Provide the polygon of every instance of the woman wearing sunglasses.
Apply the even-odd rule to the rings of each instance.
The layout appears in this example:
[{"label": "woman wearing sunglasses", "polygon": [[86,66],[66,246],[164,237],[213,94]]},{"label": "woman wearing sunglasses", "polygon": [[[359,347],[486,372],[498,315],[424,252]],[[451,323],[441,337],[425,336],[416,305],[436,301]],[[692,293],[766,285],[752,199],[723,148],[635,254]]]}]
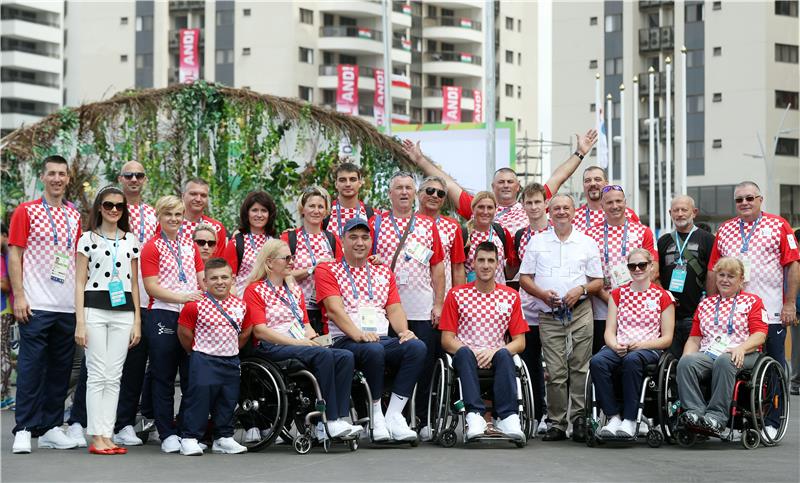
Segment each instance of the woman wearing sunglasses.
[{"label": "woman wearing sunglasses", "polygon": [[193,235],[193,240],[198,249],[201,258],[204,263],[213,257],[216,248],[217,241],[216,232],[211,224],[202,223],[197,226]]},{"label": "woman wearing sunglasses", "polygon": [[[607,424],[598,431],[600,437],[634,437],[636,429],[636,420],[645,367],[658,362],[662,351],[670,347],[674,328],[674,302],[669,292],[651,282],[651,272],[653,264],[652,254],[647,249],[638,248],[631,250],[626,260],[632,281],[612,291],[609,298],[608,315],[604,336],[605,345],[590,361],[590,373],[595,389],[598,404],[607,418]],[[613,382],[613,375],[618,366],[622,366],[622,405],[616,398]]]},{"label": "woman wearing sunglasses", "polygon": [[224,257],[232,268],[236,279],[235,284],[237,294],[241,295],[246,287],[260,249],[264,246],[265,242],[275,237],[275,221],[277,210],[275,203],[270,195],[263,191],[256,191],[247,195],[243,201],[240,210],[240,224],[238,231],[228,243],[225,249]]},{"label": "woman wearing sunglasses", "polygon": [[122,191],[114,187],[101,189],[94,202],[89,219],[89,230],[81,235],[77,248],[75,297],[76,301],[76,319],[75,340],[78,345],[85,347],[86,364],[88,376],[86,390],[87,432],[93,439],[88,452],[101,455],[124,454],[127,450],[114,444],[111,440],[116,416],[122,370],[129,348],[139,343],[141,332],[138,274],[139,245],[134,235],[129,231],[129,215],[127,202]]},{"label": "woman wearing sunglasses", "polygon": [[[293,266],[293,257],[287,244],[281,240],[269,240],[261,249],[244,296],[247,309],[245,324],[252,324],[254,336],[259,340],[259,351],[269,360],[280,361],[292,358],[307,364],[317,380],[326,403],[327,431],[321,422],[317,428],[317,437],[323,439],[328,435],[335,437],[347,436],[361,431],[362,427],[352,425],[343,419],[349,415],[351,390],[354,365],[354,357],[350,351],[323,347],[312,341],[318,335],[310,325],[302,289],[290,277]],[[257,428],[249,428],[246,438],[258,438]]]}]

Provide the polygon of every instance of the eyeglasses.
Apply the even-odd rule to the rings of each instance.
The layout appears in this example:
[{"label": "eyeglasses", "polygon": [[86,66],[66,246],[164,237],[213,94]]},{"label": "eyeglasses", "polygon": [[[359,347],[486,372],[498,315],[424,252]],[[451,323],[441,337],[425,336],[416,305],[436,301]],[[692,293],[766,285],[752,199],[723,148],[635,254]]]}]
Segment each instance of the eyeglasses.
[{"label": "eyeglasses", "polygon": [[292,262],[294,260],[294,256],[292,255],[288,255],[284,257],[274,257],[269,259],[276,260],[282,260],[288,263]]},{"label": "eyeglasses", "polygon": [[639,270],[642,271],[646,270],[650,264],[650,262],[640,262],[638,263],[627,263],[627,268],[631,271]]},{"label": "eyeglasses", "polygon": [[607,185],[601,189],[603,194],[608,192],[612,190],[621,192],[625,193],[624,192],[623,188],[619,185]]},{"label": "eyeglasses", "polygon": [[124,178],[128,180],[132,180],[134,177],[138,180],[143,180],[146,176],[147,175],[143,172],[122,172],[121,175]]},{"label": "eyeglasses", "polygon": [[212,248],[217,244],[217,240],[207,240],[199,239],[194,241],[196,244],[201,247],[205,247],[206,245],[210,248]]},{"label": "eyeglasses", "polygon": [[123,202],[118,203],[114,203],[109,201],[104,201],[102,204],[102,208],[107,211],[111,211],[115,209],[120,212],[124,211],[126,204]]},{"label": "eyeglasses", "polygon": [[439,198],[444,198],[446,195],[446,191],[432,187],[428,187],[423,191],[429,196],[434,196],[435,193]]},{"label": "eyeglasses", "polygon": [[749,203],[753,202],[756,198],[760,198],[760,196],[748,195],[747,196],[734,198],[734,200],[736,204],[740,204],[744,202],[745,201]]}]

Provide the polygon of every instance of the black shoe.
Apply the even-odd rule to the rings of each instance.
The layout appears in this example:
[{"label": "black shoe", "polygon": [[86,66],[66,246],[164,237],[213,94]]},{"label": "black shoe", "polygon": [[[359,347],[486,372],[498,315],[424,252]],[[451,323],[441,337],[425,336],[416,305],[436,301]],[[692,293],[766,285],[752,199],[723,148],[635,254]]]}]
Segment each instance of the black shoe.
[{"label": "black shoe", "polygon": [[567,439],[565,431],[559,428],[555,427],[551,427],[542,438],[542,441],[559,441]]},{"label": "black shoe", "polygon": [[587,439],[586,422],[586,418],[578,416],[573,422],[572,437],[572,441],[578,442],[585,443]]}]

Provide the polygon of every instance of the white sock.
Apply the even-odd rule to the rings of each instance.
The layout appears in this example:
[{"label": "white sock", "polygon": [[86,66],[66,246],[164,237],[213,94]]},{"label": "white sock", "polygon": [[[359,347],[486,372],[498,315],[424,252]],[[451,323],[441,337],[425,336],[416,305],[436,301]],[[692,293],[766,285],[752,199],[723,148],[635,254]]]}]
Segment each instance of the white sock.
[{"label": "white sock", "polygon": [[382,417],[383,415],[383,411],[382,407],[381,402],[380,400],[376,401],[373,401],[373,417]]},{"label": "white sock", "polygon": [[395,414],[402,416],[402,412],[409,398],[407,397],[400,396],[394,393],[392,393],[388,407],[386,413],[387,416]]}]

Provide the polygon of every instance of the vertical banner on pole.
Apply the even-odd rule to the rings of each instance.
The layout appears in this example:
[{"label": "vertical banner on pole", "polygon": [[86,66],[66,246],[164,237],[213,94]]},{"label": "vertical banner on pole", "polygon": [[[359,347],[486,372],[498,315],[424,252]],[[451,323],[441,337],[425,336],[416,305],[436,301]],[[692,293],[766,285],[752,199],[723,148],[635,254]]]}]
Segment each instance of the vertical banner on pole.
[{"label": "vertical banner on pole", "polygon": [[619,85],[620,95],[620,110],[619,114],[620,122],[620,171],[619,175],[620,179],[620,184],[627,190],[631,189],[628,184],[627,169],[627,162],[626,129],[625,88],[623,84]]},{"label": "vertical banner on pole", "polygon": [[654,235],[656,232],[656,216],[657,218],[655,191],[656,193],[655,176],[655,159],[656,155],[655,150],[655,121],[654,84],[655,72],[652,66],[649,70],[648,108],[649,150],[649,179],[648,210],[649,226]]},{"label": "vertical banner on pole", "polygon": [[179,83],[191,83],[195,81],[199,78],[199,51],[198,46],[200,33],[200,29],[179,29]]},{"label": "vertical banner on pole", "polygon": [[672,198],[673,193],[672,180],[672,118],[672,100],[671,96],[672,84],[672,65],[670,57],[665,58],[666,68],[666,79],[665,86],[666,98],[665,105],[666,111],[665,115],[666,119],[665,140],[665,173],[666,179],[665,184],[664,203],[663,226],[665,230],[671,229],[671,219],[669,215],[669,203]]},{"label": "vertical banner on pole", "polygon": [[686,66],[687,56],[685,45],[681,50],[681,73],[682,79],[681,83],[682,95],[682,108],[681,115],[680,138],[682,144],[681,151],[681,165],[680,169],[681,177],[681,195],[687,195],[687,151],[688,147],[687,138],[687,79],[686,74],[687,70]]},{"label": "vertical banner on pole", "polygon": [[474,89],[473,92],[474,105],[473,116],[472,122],[479,123],[483,123],[483,97],[482,90],[478,89]]},{"label": "vertical banner on pole", "polygon": [[358,115],[358,65],[339,64],[337,68],[337,95],[336,108],[338,112],[348,113],[352,115]]},{"label": "vertical banner on pole", "polygon": [[600,73],[596,74],[595,97],[596,129],[598,132],[598,140],[596,148],[597,165],[604,169],[606,169],[608,165],[608,148],[606,128],[603,113],[604,110],[601,96],[600,79]]},{"label": "vertical banner on pole", "polygon": [[633,179],[634,209],[638,216],[640,213],[640,200],[639,149],[639,84],[638,77],[634,75],[633,82],[633,96],[632,100],[633,114],[633,139],[632,143],[633,153],[632,161],[633,167],[632,173]]},{"label": "vertical banner on pole", "polygon": [[607,131],[608,161],[608,176],[609,182],[613,184],[614,177],[613,154],[614,149],[613,146],[613,99],[610,93],[607,96],[607,102],[606,117],[607,121],[606,125]]},{"label": "vertical banner on pole", "polygon": [[385,78],[383,69],[375,69],[374,72],[375,90],[374,97],[374,115],[376,126],[383,126],[385,122]]},{"label": "vertical banner on pole", "polygon": [[458,86],[442,86],[443,100],[442,123],[447,124],[461,122],[461,106],[462,88]]}]

